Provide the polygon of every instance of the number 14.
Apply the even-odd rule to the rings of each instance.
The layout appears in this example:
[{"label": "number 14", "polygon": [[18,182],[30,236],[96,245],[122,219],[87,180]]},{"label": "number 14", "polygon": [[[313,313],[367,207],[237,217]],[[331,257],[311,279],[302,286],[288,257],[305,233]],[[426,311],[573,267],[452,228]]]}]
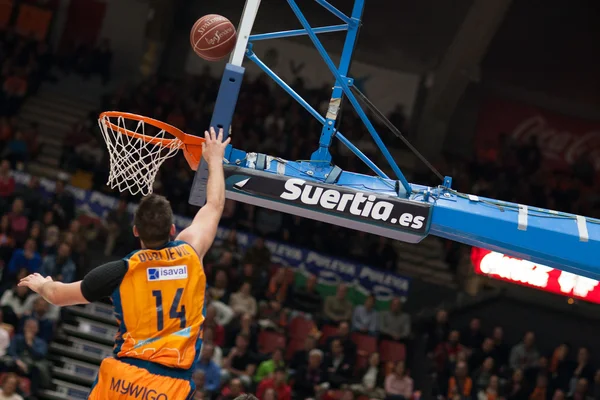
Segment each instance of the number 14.
[{"label": "number 14", "polygon": [[[169,313],[169,318],[174,319],[180,319],[180,328],[184,328],[186,325],[186,314],[185,305],[180,305],[181,299],[183,292],[183,288],[178,288],[175,294]],[[161,332],[164,328],[163,306],[162,291],[160,290],[155,290],[151,292],[155,298],[156,302],[157,320],[157,330]]]}]

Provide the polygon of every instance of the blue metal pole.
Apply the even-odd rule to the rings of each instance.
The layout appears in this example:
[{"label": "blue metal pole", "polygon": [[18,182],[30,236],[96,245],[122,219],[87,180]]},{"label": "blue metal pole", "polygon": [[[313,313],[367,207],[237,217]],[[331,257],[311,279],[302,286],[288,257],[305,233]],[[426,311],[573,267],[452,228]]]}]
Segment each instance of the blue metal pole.
[{"label": "blue metal pole", "polygon": [[[302,29],[298,29],[296,30],[291,30],[259,34],[251,35],[249,38],[249,42],[252,42],[261,40],[274,39],[306,35],[307,34],[306,30]],[[348,24],[342,24],[340,25],[336,25],[314,28],[313,31],[318,34],[322,33],[326,33],[344,31],[348,30]]]},{"label": "blue metal pole", "polygon": [[[329,11],[337,17],[347,23],[350,23],[351,18],[350,18],[343,13],[335,7],[325,0],[316,0],[316,2]],[[361,0],[361,4],[363,1]],[[362,4],[361,7],[362,9]]]},{"label": "blue metal pole", "polygon": [[[319,141],[319,147],[311,156],[311,160],[331,160],[331,155],[329,151],[335,131],[335,126],[342,99],[343,91],[340,86],[339,82],[336,82],[331,97],[326,116],[327,121],[323,127]],[[358,33],[358,29],[364,7],[364,0],[356,0],[352,12],[352,18],[348,24],[348,28],[338,70],[341,76],[345,77],[348,73]],[[321,4],[326,8],[328,6]]]},{"label": "blue metal pole", "polygon": [[[304,108],[316,119],[322,124],[326,123],[325,118],[311,106],[292,88],[256,56],[256,54],[252,52],[251,46],[249,46],[246,52],[247,58],[253,62],[272,79],[277,84],[282,88],[295,100]],[[386,179],[390,179],[387,175],[363,153],[338,131],[335,136],[353,153],[362,161],[374,172],[380,177]]]},{"label": "blue metal pole", "polygon": [[[338,70],[314,32],[294,0],[287,0],[290,6],[315,46],[325,62],[327,66],[336,79],[338,84],[342,87],[343,91],[370,133],[378,147],[388,162],[398,179],[405,189],[408,196],[412,191],[410,185],[387,148],[384,144],[364,111],[351,91],[347,82],[348,78],[343,77]],[[363,2],[363,0],[356,0],[356,2]]]},{"label": "blue metal pole", "polygon": [[[223,74],[210,125],[216,129],[223,129],[223,140],[228,137],[233,115],[245,70],[243,67],[227,64]],[[195,175],[189,197],[189,204],[201,207],[205,205],[207,195],[206,188],[206,184],[208,180],[208,166],[204,158],[202,158]],[[230,148],[227,153],[231,153]]]}]

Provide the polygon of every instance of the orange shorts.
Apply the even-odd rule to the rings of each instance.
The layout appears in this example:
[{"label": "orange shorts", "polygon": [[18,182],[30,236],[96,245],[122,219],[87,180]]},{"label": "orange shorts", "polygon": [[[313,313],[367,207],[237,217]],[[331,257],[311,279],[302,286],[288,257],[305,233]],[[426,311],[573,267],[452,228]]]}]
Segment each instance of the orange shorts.
[{"label": "orange shorts", "polygon": [[108,358],[102,361],[99,371],[97,380],[93,387],[87,400],[135,400],[182,400],[191,399],[193,394],[191,383],[187,380],[152,374],[145,369],[141,368],[125,363],[113,358]]}]

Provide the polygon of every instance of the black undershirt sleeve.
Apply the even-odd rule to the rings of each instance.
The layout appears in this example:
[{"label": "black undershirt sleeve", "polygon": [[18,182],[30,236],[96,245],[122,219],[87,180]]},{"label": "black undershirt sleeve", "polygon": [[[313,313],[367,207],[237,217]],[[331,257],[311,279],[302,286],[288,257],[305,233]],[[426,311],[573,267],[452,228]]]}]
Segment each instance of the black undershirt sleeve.
[{"label": "black undershirt sleeve", "polygon": [[81,284],[81,290],[84,297],[88,302],[94,302],[110,296],[119,286],[128,270],[127,264],[123,259],[107,263],[97,267],[88,273],[84,278]]}]

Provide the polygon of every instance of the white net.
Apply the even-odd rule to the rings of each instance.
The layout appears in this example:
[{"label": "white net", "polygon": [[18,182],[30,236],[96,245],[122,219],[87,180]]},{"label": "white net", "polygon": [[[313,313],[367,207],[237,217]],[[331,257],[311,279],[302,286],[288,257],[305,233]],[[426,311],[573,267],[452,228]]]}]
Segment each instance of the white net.
[{"label": "white net", "polygon": [[153,190],[153,186],[157,173],[163,162],[177,153],[184,143],[166,131],[142,120],[136,120],[121,116],[114,116],[102,115],[99,120],[99,125],[107,146],[109,155],[110,171],[107,184],[113,189],[117,189],[121,192],[128,191],[133,195],[140,194],[144,196],[151,194]]}]

